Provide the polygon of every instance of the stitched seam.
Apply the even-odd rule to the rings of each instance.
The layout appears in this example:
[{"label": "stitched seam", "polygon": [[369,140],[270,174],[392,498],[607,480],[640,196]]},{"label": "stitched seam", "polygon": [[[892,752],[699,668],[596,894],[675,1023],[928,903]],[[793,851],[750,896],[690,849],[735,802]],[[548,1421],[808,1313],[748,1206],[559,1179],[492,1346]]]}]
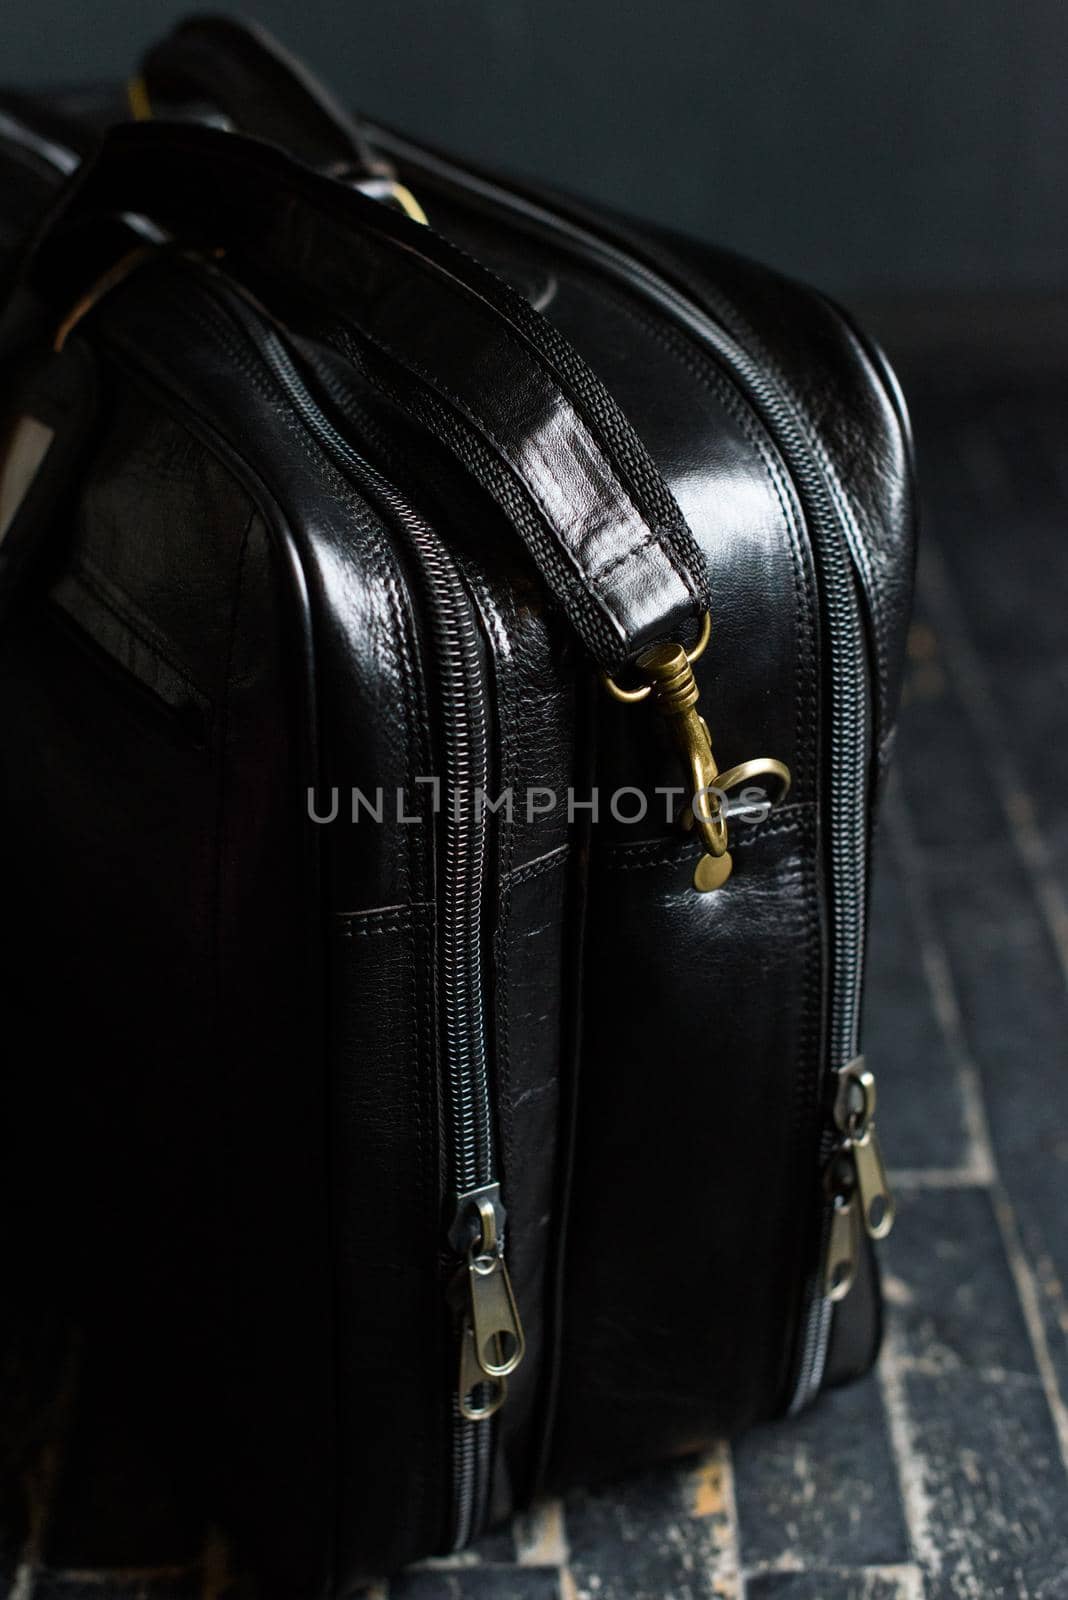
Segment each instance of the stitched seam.
[{"label": "stitched seam", "polygon": [[[648,867],[677,866],[697,861],[702,853],[699,847],[686,843],[675,845],[669,842],[647,841],[631,845],[623,844],[611,846],[598,855],[597,864],[599,869],[615,871],[638,870]],[[778,819],[772,819],[731,842],[732,853],[752,847],[768,837],[806,829],[809,820],[804,816],[797,814]]]},{"label": "stitched seam", "polygon": [[[600,586],[608,575],[634,558],[652,545],[657,545],[665,549],[661,538],[653,533],[649,533],[640,542],[623,553],[610,558],[599,567],[587,571],[587,580]],[[692,587],[687,583],[690,593],[694,593]]]},{"label": "stitched seam", "polygon": [[766,837],[800,829],[807,825],[807,818],[796,813],[788,817],[777,818],[773,816],[765,823],[735,838],[731,846],[732,851],[744,849],[760,843]]},{"label": "stitched seam", "polygon": [[416,923],[424,924],[433,908],[432,902],[416,902],[411,904],[367,912],[336,913],[335,933],[337,937],[348,938],[408,930]]},{"label": "stitched seam", "polygon": [[507,876],[510,888],[533,880],[553,870],[566,862],[571,853],[571,844],[565,843],[543,856],[512,870]]}]

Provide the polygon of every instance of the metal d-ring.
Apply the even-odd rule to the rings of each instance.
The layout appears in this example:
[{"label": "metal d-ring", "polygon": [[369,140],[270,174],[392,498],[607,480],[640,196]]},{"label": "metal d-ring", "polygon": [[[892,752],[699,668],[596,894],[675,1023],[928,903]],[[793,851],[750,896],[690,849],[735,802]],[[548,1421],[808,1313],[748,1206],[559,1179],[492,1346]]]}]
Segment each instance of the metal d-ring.
[{"label": "metal d-ring", "polygon": [[791,772],[785,764],[773,758],[752,758],[716,775],[712,788],[727,795],[734,789],[742,787],[758,778],[777,778],[782,786],[777,796],[769,802],[772,807],[782,805],[791,787]]},{"label": "metal d-ring", "polygon": [[[653,685],[648,684],[633,690],[628,690],[620,687],[608,672],[601,673],[603,683],[613,697],[624,704],[633,704],[645,700],[653,691]],[[709,641],[711,630],[711,613],[706,611],[703,617],[699,637],[692,649],[685,652],[687,664],[693,665],[703,654]]]}]

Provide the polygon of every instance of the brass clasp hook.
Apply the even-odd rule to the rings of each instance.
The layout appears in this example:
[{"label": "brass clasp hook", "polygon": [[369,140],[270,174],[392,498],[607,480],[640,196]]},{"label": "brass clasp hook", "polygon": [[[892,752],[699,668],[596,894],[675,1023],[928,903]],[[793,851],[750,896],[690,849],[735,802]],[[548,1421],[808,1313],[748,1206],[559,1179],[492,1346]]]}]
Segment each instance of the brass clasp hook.
[{"label": "brass clasp hook", "polygon": [[790,788],[791,777],[787,765],[772,758],[757,758],[739,764],[720,775],[712,750],[708,725],[698,711],[699,691],[692,665],[703,652],[710,634],[710,617],[706,614],[697,645],[689,653],[679,643],[650,646],[637,660],[637,669],[650,681],[635,690],[622,690],[607,674],[604,682],[615,698],[633,704],[651,697],[670,728],[683,760],[691,794],[689,813],[683,822],[698,829],[706,850],[695,870],[694,885],[701,893],[717,889],[729,879],[733,863],[728,847],[727,798],[730,792],[761,778],[776,778],[781,788],[773,803],[780,803]]}]

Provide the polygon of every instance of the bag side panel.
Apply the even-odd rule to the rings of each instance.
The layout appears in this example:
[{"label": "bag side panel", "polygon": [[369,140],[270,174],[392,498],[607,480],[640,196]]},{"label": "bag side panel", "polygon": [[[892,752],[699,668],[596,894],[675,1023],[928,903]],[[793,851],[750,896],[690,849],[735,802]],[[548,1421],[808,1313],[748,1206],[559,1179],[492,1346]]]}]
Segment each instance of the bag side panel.
[{"label": "bag side panel", "polygon": [[[43,530],[65,553],[50,587],[25,596],[2,641],[5,884],[18,928],[17,987],[61,1137],[44,1180],[61,1194],[62,1259],[71,1261],[90,1413],[139,1444],[194,1508],[232,1530],[242,1513],[278,1527],[277,1565],[312,1595],[326,1586],[331,1536],[331,1365],[322,1147],[323,1071],[292,1072],[308,1053],[307,900],[297,804],[302,686],[294,669],[286,582],[254,504],[215,457],[159,406],[112,374],[105,386],[98,444],[64,528]],[[137,1559],[139,1506],[113,1507],[119,1523],[95,1533],[111,1560]],[[255,1506],[234,1507],[231,1493],[255,1482]]]}]

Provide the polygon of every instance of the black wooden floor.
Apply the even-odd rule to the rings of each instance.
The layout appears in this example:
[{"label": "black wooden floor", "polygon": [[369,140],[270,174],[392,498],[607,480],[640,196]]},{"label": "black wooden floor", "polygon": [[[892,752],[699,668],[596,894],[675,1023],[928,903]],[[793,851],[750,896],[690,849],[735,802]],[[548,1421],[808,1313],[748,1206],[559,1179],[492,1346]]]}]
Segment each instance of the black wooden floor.
[{"label": "black wooden floor", "polygon": [[[866,1045],[881,1078],[880,1129],[899,1193],[899,1222],[883,1253],[890,1323],[878,1374],[826,1400],[801,1421],[767,1428],[683,1471],[662,1471],[557,1505],[463,1556],[413,1572],[376,1592],[377,1600],[920,1600],[1058,1600],[1068,1592],[1068,779],[1068,381],[1054,376],[1024,383],[961,373],[922,383],[913,391],[925,498],[925,543],[895,781],[886,805],[875,897]],[[54,1494],[63,1462],[44,1454],[33,1483],[31,1528],[0,1542],[12,1598],[70,1600],[79,1595],[219,1600],[233,1588],[227,1553],[216,1541],[193,1566],[113,1577],[56,1570],[74,1558],[79,1525],[91,1549],[93,1500],[123,1487],[97,1483],[81,1505]]]}]

